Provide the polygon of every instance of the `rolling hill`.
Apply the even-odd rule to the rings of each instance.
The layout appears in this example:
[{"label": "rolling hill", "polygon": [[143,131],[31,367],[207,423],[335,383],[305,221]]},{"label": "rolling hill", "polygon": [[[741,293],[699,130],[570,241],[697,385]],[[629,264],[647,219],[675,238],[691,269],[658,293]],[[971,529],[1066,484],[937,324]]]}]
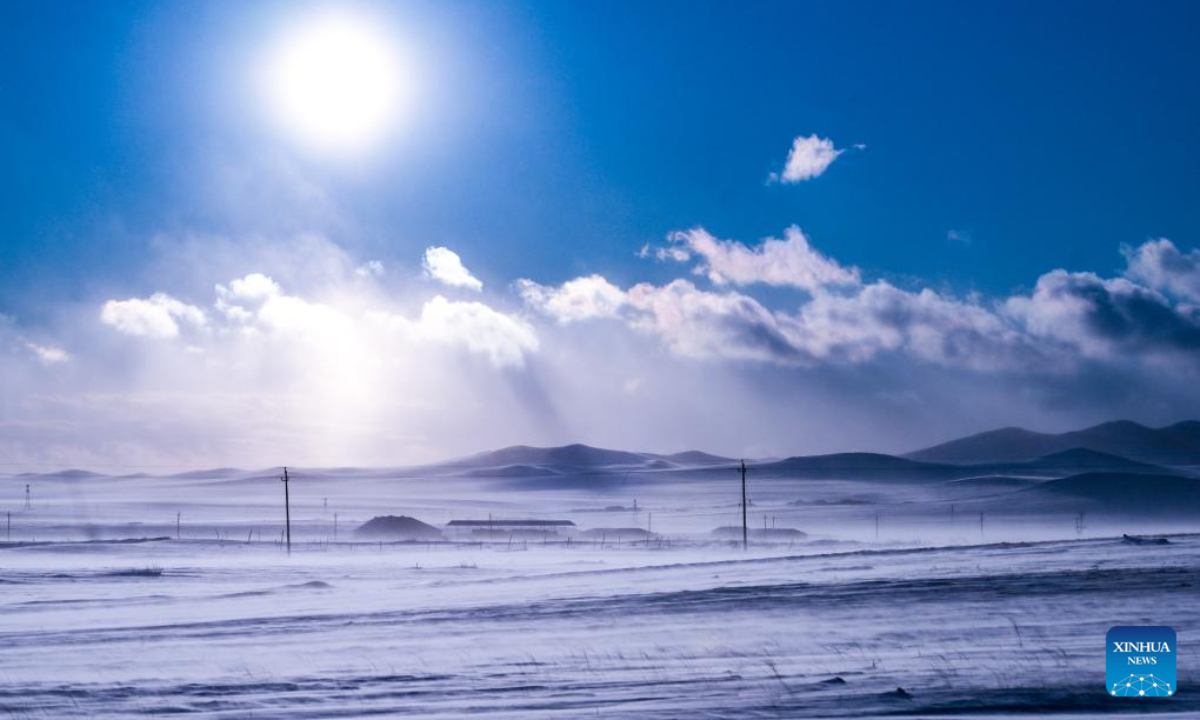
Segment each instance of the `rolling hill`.
[{"label": "rolling hill", "polygon": [[1105,423],[1081,430],[1057,434],[1041,433],[1014,427],[990,431],[947,442],[907,454],[906,458],[920,461],[959,464],[974,464],[1004,462],[1025,462],[1067,451],[1084,450],[1156,465],[1183,465],[1200,464],[1200,422],[1187,421],[1161,428],[1152,428],[1130,421],[1121,420]]},{"label": "rolling hill", "polygon": [[876,478],[918,480],[941,480],[963,475],[963,469],[958,467],[920,461],[878,453],[839,453],[824,455],[790,457],[777,461],[752,465],[754,471],[775,474],[780,476],[815,477],[834,479],[863,479]]},{"label": "rolling hill", "polygon": [[1084,473],[1044,482],[1023,492],[1044,496],[1072,496],[1100,505],[1110,511],[1157,515],[1192,515],[1200,509],[1200,480],[1173,475],[1156,475],[1106,472],[1102,473]]}]

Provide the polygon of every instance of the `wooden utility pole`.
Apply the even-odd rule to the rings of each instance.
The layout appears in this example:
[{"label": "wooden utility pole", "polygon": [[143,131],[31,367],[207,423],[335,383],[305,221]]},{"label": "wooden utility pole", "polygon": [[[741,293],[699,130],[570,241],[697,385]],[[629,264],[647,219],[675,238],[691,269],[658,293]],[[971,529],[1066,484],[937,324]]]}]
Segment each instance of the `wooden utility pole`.
[{"label": "wooden utility pole", "polygon": [[285,526],[287,552],[289,556],[291,551],[290,530],[290,502],[288,486],[289,480],[288,470],[284,466],[284,475],[279,479],[284,483],[285,495]]},{"label": "wooden utility pole", "polygon": [[24,509],[27,511],[31,509],[31,504],[30,485],[26,483],[25,490],[25,504]]},{"label": "wooden utility pole", "polygon": [[748,549],[747,503],[747,498],[746,475],[747,470],[743,459],[740,464],[742,501],[743,537],[743,550]]},{"label": "wooden utility pole", "polygon": [[334,534],[333,532],[334,538],[334,542],[337,543],[338,527],[338,514],[336,511],[334,514],[334,528],[333,526]]},{"label": "wooden utility pole", "polygon": [[176,527],[176,539],[179,540],[181,536],[180,534],[181,512],[177,512]]},{"label": "wooden utility pole", "polygon": [[11,512],[6,512],[6,541],[11,539]]}]

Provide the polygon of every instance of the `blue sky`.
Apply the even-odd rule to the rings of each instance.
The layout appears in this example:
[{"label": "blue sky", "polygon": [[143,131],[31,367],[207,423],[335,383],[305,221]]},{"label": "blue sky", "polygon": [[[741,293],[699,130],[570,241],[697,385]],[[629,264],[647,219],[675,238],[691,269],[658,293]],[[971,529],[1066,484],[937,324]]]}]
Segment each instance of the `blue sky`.
[{"label": "blue sky", "polygon": [[[512,394],[489,403],[535,417],[500,432],[491,418],[454,441],[414,438],[410,453],[431,455],[498,443],[580,440],[666,450],[694,444],[725,452],[897,448],[1000,422],[1059,428],[1121,414],[1156,423],[1193,415],[1195,398],[1165,389],[1162,368],[1189,378],[1195,367],[1200,166],[1200,52],[1192,36],[1200,11],[1194,3],[535,3],[39,3],[6,3],[0,12],[1,155],[7,159],[0,195],[0,311],[11,364],[23,387],[6,386],[5,418],[27,441],[11,452],[37,459],[37,435],[52,419],[77,426],[79,446],[61,457],[106,458],[146,425],[172,418],[186,428],[159,438],[144,454],[192,462],[172,448],[200,432],[228,454],[238,431],[197,409],[218,395],[253,400],[252,391],[220,382],[166,409],[128,411],[128,436],[96,436],[112,419],[92,405],[60,415],[52,395],[69,386],[76,397],[162,395],[184,362],[100,315],[105,303],[165,296],[228,323],[217,286],[258,273],[292,296],[359,318],[384,308],[411,322],[440,291],[455,314],[484,308],[516,323],[520,364],[503,370]],[[305,16],[332,9],[382,26],[413,80],[412,98],[382,139],[352,158],[314,151],[272,123],[253,78],[276,37]],[[655,385],[642,369],[665,373],[654,397],[624,404],[569,393],[577,358],[610,352],[625,357],[617,387]],[[711,409],[742,401],[749,417],[772,417],[770,438],[704,435],[663,409],[710,392]],[[857,278],[842,284],[762,275],[777,260],[758,244],[796,225],[804,242],[783,248],[804,272],[840,267]],[[795,139],[811,137],[843,151],[815,177],[777,183]],[[207,320],[179,345],[224,363],[266,352],[217,340],[240,330]],[[564,282],[601,276],[617,309],[563,316]],[[484,290],[440,282],[421,266],[427,247],[451,249]],[[898,304],[878,317],[929,311],[941,319],[921,326],[833,321],[874,302]],[[1094,303],[1077,334],[1063,332],[1062,293]],[[1093,291],[1128,297],[1130,282],[1151,306],[1118,305],[1118,333]],[[666,289],[679,279],[700,293],[669,296],[702,322],[671,326]],[[494,368],[470,366],[452,381],[457,387],[494,388]],[[738,246],[718,257],[677,232],[697,229]],[[616,418],[654,403],[657,424],[625,432]],[[818,430],[808,404],[842,408],[835,422]],[[371,260],[387,270],[364,289],[353,272]],[[262,460],[277,450],[263,441],[232,459]],[[916,428],[906,426],[902,396],[923,406]],[[567,421],[599,402],[605,422]],[[982,337],[1014,333],[980,360]],[[670,247],[688,251],[685,263],[655,258]],[[68,359],[48,362],[30,346],[60,350]],[[1064,270],[1038,300],[1039,278]],[[279,391],[298,393],[309,369]],[[467,355],[501,357],[460,342]],[[393,459],[369,443],[371,461]],[[187,315],[164,310],[183,329]],[[417,332],[446,339],[444,328]]]}]

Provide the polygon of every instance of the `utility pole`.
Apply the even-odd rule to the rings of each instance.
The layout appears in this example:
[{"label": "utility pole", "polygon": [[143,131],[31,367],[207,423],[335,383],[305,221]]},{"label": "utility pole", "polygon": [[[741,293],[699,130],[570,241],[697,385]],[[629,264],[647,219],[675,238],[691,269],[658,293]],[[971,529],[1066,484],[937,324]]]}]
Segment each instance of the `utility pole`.
[{"label": "utility pole", "polygon": [[984,512],[980,512],[980,528],[981,540],[984,536]]},{"label": "utility pole", "polygon": [[24,508],[26,511],[31,510],[30,485],[26,483],[25,490],[25,504]]},{"label": "utility pole", "polygon": [[742,499],[743,540],[743,549],[747,551],[748,547],[747,505],[747,499],[746,476],[747,469],[743,458],[740,464]]},{"label": "utility pole", "polygon": [[284,466],[284,473],[280,480],[284,483],[285,493],[285,525],[287,553],[290,557],[291,548],[290,535],[290,502],[288,486],[289,480],[288,470]]},{"label": "utility pole", "polygon": [[875,538],[878,543],[879,540],[880,514],[877,512],[875,515]]},{"label": "utility pole", "polygon": [[336,511],[334,514],[334,542],[337,543],[338,523],[338,514]]},{"label": "utility pole", "polygon": [[181,536],[180,532],[181,512],[177,511],[176,530],[176,539],[179,540]]},{"label": "utility pole", "polygon": [[11,540],[11,512],[6,512],[6,541]]}]

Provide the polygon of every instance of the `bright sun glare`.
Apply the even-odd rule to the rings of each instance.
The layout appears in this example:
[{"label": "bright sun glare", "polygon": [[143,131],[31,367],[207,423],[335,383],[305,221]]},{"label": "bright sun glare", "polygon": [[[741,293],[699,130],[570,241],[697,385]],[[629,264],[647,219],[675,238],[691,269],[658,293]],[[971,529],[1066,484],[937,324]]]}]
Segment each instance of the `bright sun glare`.
[{"label": "bright sun glare", "polygon": [[344,14],[321,14],[313,17],[289,29],[271,51],[264,76],[265,92],[276,120],[301,141],[322,150],[345,152],[360,151],[377,143],[396,120],[408,90],[408,82],[393,39],[367,18]]}]

